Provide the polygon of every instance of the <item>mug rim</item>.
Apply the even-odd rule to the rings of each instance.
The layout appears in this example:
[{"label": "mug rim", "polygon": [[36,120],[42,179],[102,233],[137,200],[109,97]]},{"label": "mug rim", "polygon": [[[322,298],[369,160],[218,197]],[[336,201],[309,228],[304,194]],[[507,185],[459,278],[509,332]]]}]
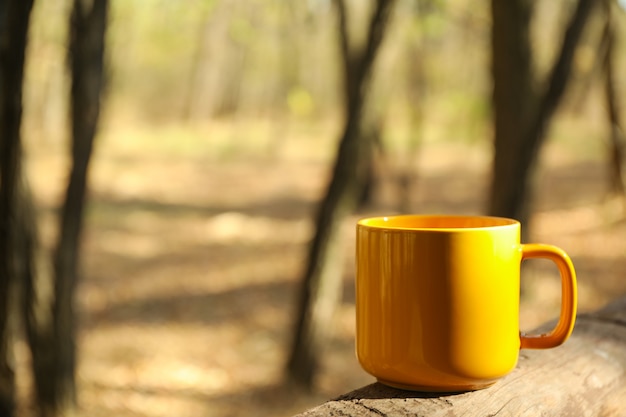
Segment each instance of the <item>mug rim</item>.
[{"label": "mug rim", "polygon": [[[385,231],[431,231],[452,232],[486,230],[500,229],[520,226],[520,222],[514,219],[503,217],[479,215],[458,215],[436,214],[400,214],[396,215],[374,216],[361,218],[357,222],[358,226],[374,230]],[[447,222],[454,225],[465,224],[460,226],[432,225],[430,226],[418,224],[431,221],[434,225],[434,221],[443,222]],[[402,222],[400,223],[413,222],[417,225],[399,225],[391,223],[395,220]]]}]

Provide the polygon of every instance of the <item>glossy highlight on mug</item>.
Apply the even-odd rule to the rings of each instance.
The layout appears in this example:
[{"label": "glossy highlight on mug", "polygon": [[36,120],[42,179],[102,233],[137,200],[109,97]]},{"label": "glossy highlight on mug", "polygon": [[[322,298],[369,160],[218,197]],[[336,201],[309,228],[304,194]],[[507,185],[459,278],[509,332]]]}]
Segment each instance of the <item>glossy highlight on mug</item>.
[{"label": "glossy highlight on mug", "polygon": [[[520,348],[546,348],[558,346],[568,338],[573,328],[576,311],[576,283],[573,265],[565,252],[551,245],[520,243],[520,224],[516,220],[483,216],[440,216],[405,215],[362,219],[357,223],[356,284],[357,356],[363,368],[383,383],[400,388],[428,391],[457,391],[483,388],[492,384],[515,367]],[[557,264],[562,277],[563,299],[560,321],[554,330],[546,335],[524,336],[519,333],[519,275],[522,260],[537,257],[548,258]]]},{"label": "glossy highlight on mug", "polygon": [[519,222],[512,219],[487,216],[464,216],[460,215],[452,216],[424,215],[398,215],[396,216],[384,216],[361,219],[358,223],[358,225],[375,228],[382,228],[390,230],[417,230],[448,231],[458,229],[481,229],[506,226],[519,226]]}]

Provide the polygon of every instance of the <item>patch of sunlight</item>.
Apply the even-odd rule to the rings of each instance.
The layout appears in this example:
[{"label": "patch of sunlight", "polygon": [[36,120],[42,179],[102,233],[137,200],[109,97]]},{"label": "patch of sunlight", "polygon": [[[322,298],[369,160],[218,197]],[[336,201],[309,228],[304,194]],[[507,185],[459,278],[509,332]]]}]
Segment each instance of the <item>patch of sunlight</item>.
[{"label": "patch of sunlight", "polygon": [[161,253],[168,248],[164,247],[164,242],[151,236],[111,230],[103,231],[98,235],[99,244],[103,250],[110,253],[143,259],[151,258]]},{"label": "patch of sunlight", "polygon": [[79,378],[88,385],[95,385],[107,390],[134,390],[148,392],[196,392],[207,395],[228,390],[233,384],[233,373],[213,361],[215,355],[202,357],[200,349],[216,339],[205,335],[206,331],[200,333],[197,328],[179,334],[169,326],[160,326],[144,329],[142,339],[133,341],[132,333],[136,334],[139,329],[135,326],[127,326],[122,329],[107,327],[92,329],[89,333],[89,339],[82,346],[83,350],[100,358],[96,362],[80,364]]},{"label": "patch of sunlight", "polygon": [[185,158],[195,160],[201,159],[222,160],[238,157],[264,156],[278,139],[275,131],[283,129],[271,120],[250,118],[243,121],[223,121],[213,120],[209,123],[178,123],[146,124],[138,123],[112,126],[102,134],[102,147],[101,155],[107,157],[117,157],[121,156],[134,157],[140,155],[144,158],[159,158],[170,159]]},{"label": "patch of sunlight", "polygon": [[601,226],[604,221],[599,210],[593,205],[567,209],[553,210],[535,214],[533,218],[533,224],[537,231],[542,235],[547,235],[559,233],[566,233],[579,232],[585,230],[590,230]]},{"label": "patch of sunlight", "polygon": [[89,409],[83,410],[83,414],[93,417],[116,415],[148,415],[154,417],[180,415],[206,415],[206,403],[203,397],[197,398],[175,393],[134,390],[103,390],[96,388],[82,389],[80,397],[81,403],[89,405]]},{"label": "patch of sunlight", "polygon": [[295,220],[285,220],[259,216],[250,216],[237,212],[227,212],[214,216],[207,220],[204,225],[204,233],[208,241],[224,243],[245,242],[272,242],[289,241],[305,239],[311,233],[311,225],[309,221],[303,219]]},{"label": "patch of sunlight", "polygon": [[626,254],[626,242],[623,238],[624,226],[624,202],[619,198],[615,198],[596,203],[574,208],[548,211],[535,214],[532,221],[537,240],[560,245],[572,256],[576,255],[591,256],[600,259],[617,259]]},{"label": "patch of sunlight", "polygon": [[178,359],[171,358],[167,361],[163,361],[155,358],[144,362],[136,371],[140,376],[139,384],[145,388],[164,390],[188,390],[199,391],[206,395],[215,392],[221,391],[231,384],[231,378],[228,372],[219,368],[210,368],[188,363]]},{"label": "patch of sunlight", "polygon": [[442,143],[426,152],[421,152],[417,155],[419,159],[418,164],[420,171],[431,175],[447,173],[454,169],[477,169],[484,170],[489,167],[490,155],[486,150],[485,144],[471,144],[459,142],[451,142],[449,143]]}]

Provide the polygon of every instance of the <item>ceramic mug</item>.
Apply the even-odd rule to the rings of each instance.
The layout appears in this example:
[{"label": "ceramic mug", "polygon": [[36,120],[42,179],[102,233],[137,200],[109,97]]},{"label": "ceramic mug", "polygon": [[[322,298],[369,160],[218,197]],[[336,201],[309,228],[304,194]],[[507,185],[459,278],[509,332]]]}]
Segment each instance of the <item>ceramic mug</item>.
[{"label": "ceramic mug", "polygon": [[[356,250],[356,349],[360,366],[382,383],[399,388],[423,391],[465,391],[487,387],[512,370],[516,365],[520,348],[551,348],[562,344],[572,332],[576,316],[577,296],[575,271],[571,260],[563,250],[551,245],[520,243],[520,223],[512,219],[476,216],[444,216],[402,215],[362,219],[357,223]],[[550,333],[535,335],[520,334],[519,326],[520,267],[522,261],[531,258],[548,258],[559,267],[562,284],[561,318]]]}]

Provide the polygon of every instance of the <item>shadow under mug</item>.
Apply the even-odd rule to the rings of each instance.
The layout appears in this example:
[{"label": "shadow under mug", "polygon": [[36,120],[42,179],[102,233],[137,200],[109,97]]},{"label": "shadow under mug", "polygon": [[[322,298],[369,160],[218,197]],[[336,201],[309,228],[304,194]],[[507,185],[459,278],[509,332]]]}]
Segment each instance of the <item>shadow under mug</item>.
[{"label": "shadow under mug", "polygon": [[[572,332],[576,316],[577,294],[575,270],[569,256],[558,247],[542,244],[520,244],[520,223],[512,219],[477,216],[444,216],[402,215],[362,219],[357,223],[356,248],[356,346],[357,356],[362,368],[386,385],[409,390],[442,392],[474,390],[490,386],[516,366],[520,348],[551,348],[562,344]],[[560,318],[555,328],[547,334],[527,335],[519,333],[520,270],[522,261],[530,258],[547,258],[556,264],[561,274],[562,294]]]}]

